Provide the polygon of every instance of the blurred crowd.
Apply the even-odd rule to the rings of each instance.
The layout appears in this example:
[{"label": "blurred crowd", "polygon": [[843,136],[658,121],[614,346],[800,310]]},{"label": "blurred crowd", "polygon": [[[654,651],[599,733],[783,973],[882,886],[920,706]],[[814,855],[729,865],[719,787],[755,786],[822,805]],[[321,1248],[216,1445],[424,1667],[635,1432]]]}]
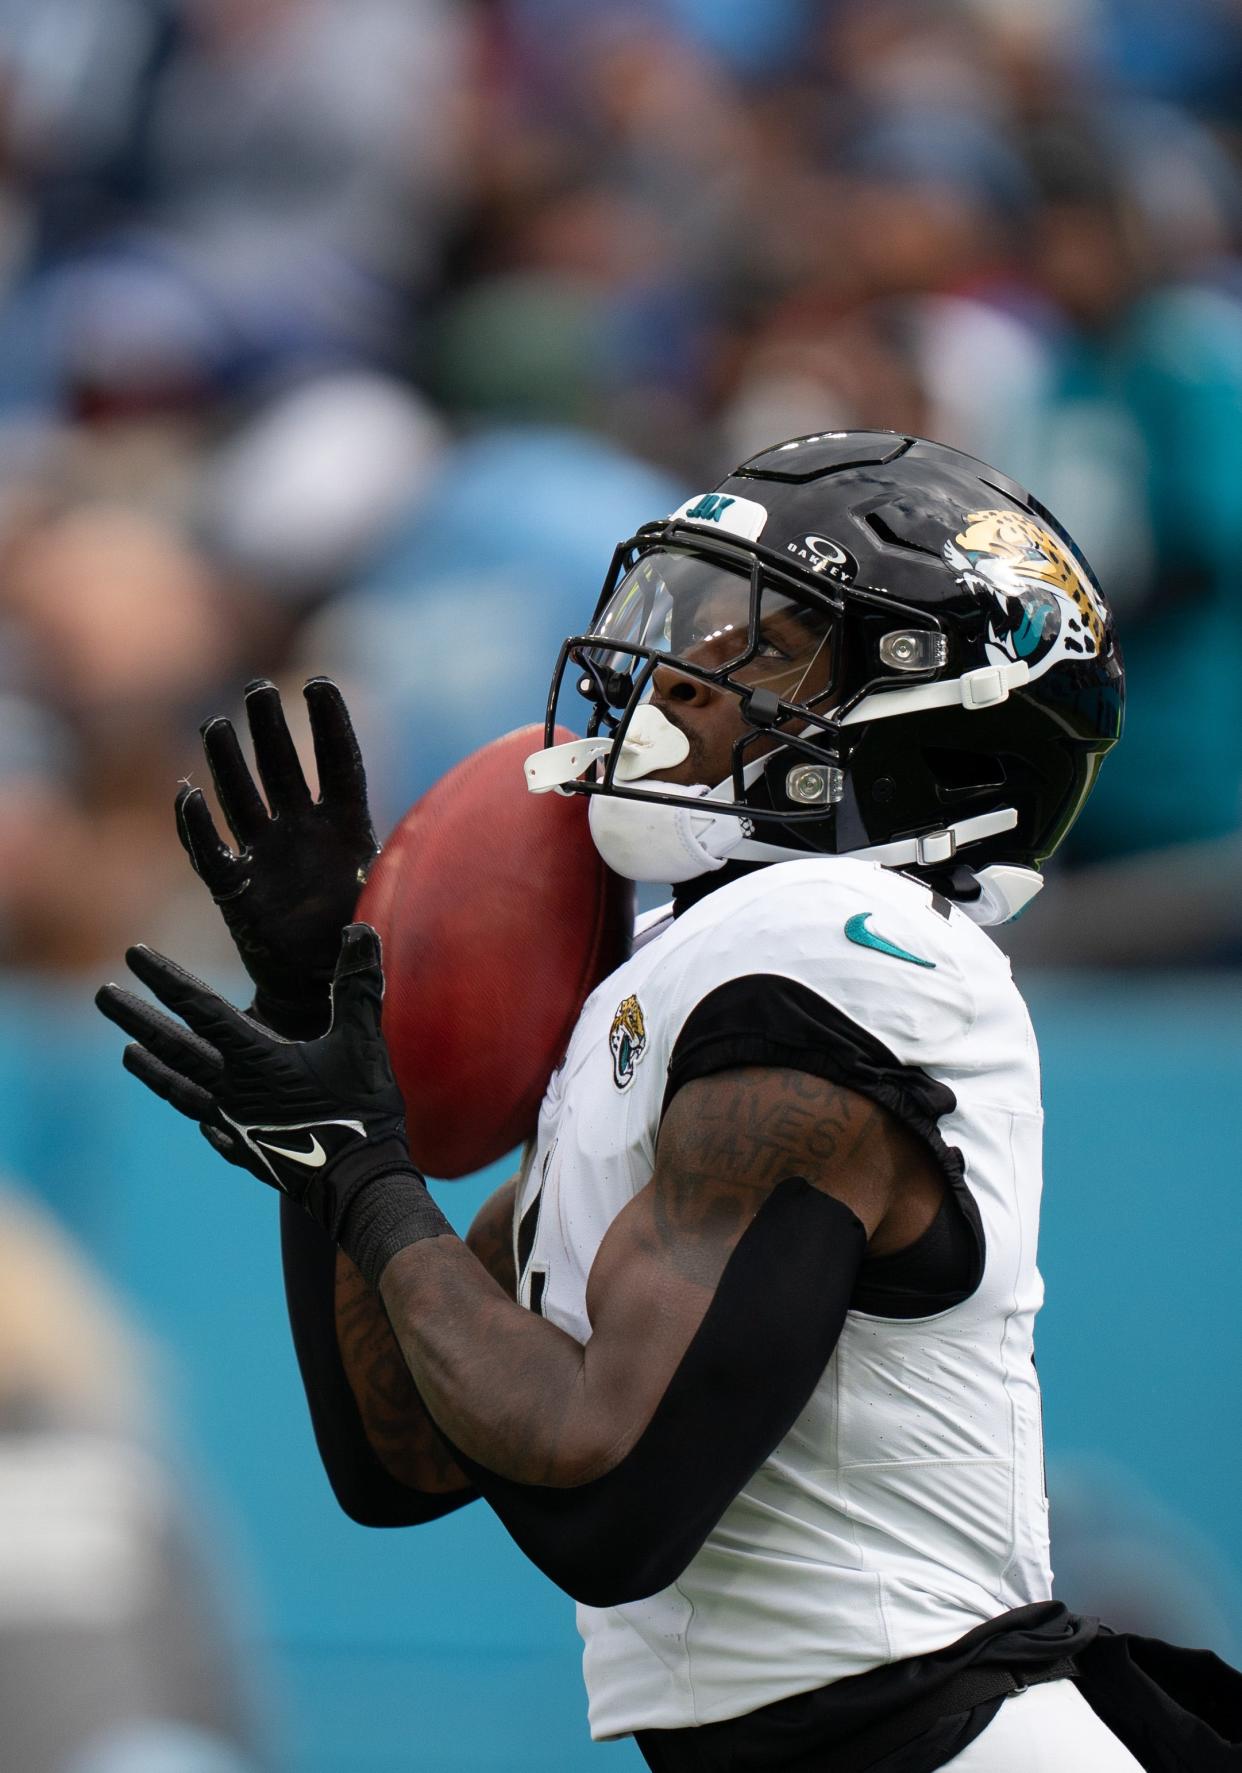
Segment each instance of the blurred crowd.
[{"label": "blurred crowd", "polygon": [[920,431],[977,453],[1028,483],[1078,537],[1119,611],[1130,676],[1130,727],[1061,866],[1062,886],[1014,937],[1016,953],[1061,964],[1242,961],[1242,5],[1232,0],[524,0],[0,0],[0,962],[39,973],[93,975],[138,936],[209,966],[216,932],[177,846],[169,808],[178,778],[202,779],[195,728],[261,673],[291,688],[320,669],[339,676],[355,709],[385,825],[456,758],[499,731],[539,718],[558,641],[589,613],[614,542],[777,437],[851,425]]}]

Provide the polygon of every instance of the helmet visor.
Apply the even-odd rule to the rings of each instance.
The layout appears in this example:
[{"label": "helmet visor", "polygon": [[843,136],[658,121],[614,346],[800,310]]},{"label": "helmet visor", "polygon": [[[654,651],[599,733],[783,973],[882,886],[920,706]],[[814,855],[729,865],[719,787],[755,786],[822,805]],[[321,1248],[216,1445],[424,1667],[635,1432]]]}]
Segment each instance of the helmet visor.
[{"label": "helmet visor", "polygon": [[595,623],[592,634],[601,643],[582,650],[581,660],[602,676],[630,673],[636,657],[658,656],[692,668],[694,674],[748,689],[763,686],[787,702],[804,704],[821,700],[830,689],[835,613],[830,607],[817,607],[764,580],[757,586],[752,576],[686,550],[660,549],[644,555],[624,573]]}]

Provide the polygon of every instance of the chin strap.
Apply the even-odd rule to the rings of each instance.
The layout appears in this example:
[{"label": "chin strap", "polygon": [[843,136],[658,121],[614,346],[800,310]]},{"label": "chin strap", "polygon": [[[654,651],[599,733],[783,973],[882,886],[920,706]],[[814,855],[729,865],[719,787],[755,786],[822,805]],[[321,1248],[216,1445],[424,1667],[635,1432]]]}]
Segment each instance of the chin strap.
[{"label": "chin strap", "polygon": [[[941,831],[898,842],[842,853],[854,859],[870,860],[886,867],[930,867],[952,858],[963,846],[1013,828],[1017,822],[1015,809],[1003,809],[962,821]],[[993,927],[1018,917],[1044,886],[1043,877],[1034,870],[1012,865],[994,864],[972,871],[981,891],[977,899],[956,901],[957,907],[973,922],[984,927]],[[795,850],[744,839],[728,852],[727,860],[770,862],[812,859],[820,853]]]},{"label": "chin strap", "polygon": [[848,852],[856,858],[875,861],[884,866],[906,867],[911,866],[925,867],[940,866],[953,859],[960,848],[1015,828],[1018,823],[1018,811],[1011,807],[997,809],[965,819],[934,832]]},{"label": "chin strap", "polygon": [[839,725],[844,726],[938,708],[960,706],[968,710],[992,707],[1007,700],[1012,691],[1025,685],[1030,679],[1030,664],[1024,660],[977,668],[958,677],[895,689],[887,689],[867,695],[853,708],[839,718]]},{"label": "chin strap", "polygon": [[[959,821],[940,830],[901,840],[838,853],[857,859],[874,861],[885,867],[938,867],[949,861],[965,846],[1014,828],[1018,822],[1018,814],[1015,808],[1002,808]],[[729,852],[729,859],[765,861],[804,860],[818,852],[767,844],[758,840],[744,839]]]}]

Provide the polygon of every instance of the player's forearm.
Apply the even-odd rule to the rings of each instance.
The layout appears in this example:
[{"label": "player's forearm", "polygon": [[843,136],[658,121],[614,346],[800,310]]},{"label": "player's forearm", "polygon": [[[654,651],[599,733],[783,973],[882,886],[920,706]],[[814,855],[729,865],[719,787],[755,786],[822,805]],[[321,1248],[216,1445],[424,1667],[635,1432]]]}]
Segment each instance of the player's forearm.
[{"label": "player's forearm", "polygon": [[[382,1293],[422,1393],[476,1485],[526,1555],[574,1598],[593,1606],[616,1606],[655,1592],[676,1579],[749,1477],[787,1433],[819,1380],[839,1335],[866,1243],[865,1229],[848,1207],[797,1178],[779,1183],[736,1244],[713,1292],[696,1280],[662,1290],[638,1253],[629,1264],[625,1297],[642,1309],[601,1301],[593,1335],[583,1348],[549,1323],[510,1304],[455,1239],[444,1237],[415,1245],[389,1260],[381,1279]],[[629,1378],[640,1365],[647,1376],[643,1392]]]},{"label": "player's forearm", "polygon": [[586,1481],[606,1461],[617,1431],[591,1390],[584,1349],[571,1336],[513,1302],[461,1241],[445,1236],[413,1244],[390,1260],[382,1275],[381,1296],[414,1382],[442,1433],[467,1456],[489,1470],[518,1483],[562,1487]]},{"label": "player's forearm", "polygon": [[444,1495],[470,1489],[470,1484],[435,1427],[420,1396],[382,1304],[348,1257],[337,1251],[334,1306],[337,1344],[346,1376],[370,1447],[387,1471],[400,1482],[426,1495]]},{"label": "player's forearm", "polygon": [[410,1525],[435,1518],[471,1499],[475,1492],[448,1455],[425,1414],[375,1295],[365,1288],[369,1313],[348,1283],[339,1299],[336,1278],[343,1259],[330,1241],[293,1202],[281,1201],[282,1257],[291,1329],[318,1449],[333,1491],[345,1512],[363,1524],[374,1526]]}]

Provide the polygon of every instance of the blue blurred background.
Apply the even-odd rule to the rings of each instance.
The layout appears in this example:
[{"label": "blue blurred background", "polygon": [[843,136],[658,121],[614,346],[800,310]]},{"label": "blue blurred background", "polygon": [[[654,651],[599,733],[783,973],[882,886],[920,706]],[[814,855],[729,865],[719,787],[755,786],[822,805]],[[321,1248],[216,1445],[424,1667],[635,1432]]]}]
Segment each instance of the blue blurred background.
[{"label": "blue blurred background", "polygon": [[[1242,993],[1242,7],[1215,0],[663,0],[0,0],[0,1170],[0,1731],[22,1773],[332,1773],[637,1766],[630,1745],[588,1746],[571,1605],[528,1569],[480,1506],[416,1533],[367,1533],[338,1514],[318,1469],[283,1320],[273,1206],[120,1072],[116,1041],[88,1000],[139,937],[240,993],[229,944],[176,844],[170,805],[177,780],[202,775],[195,728],[265,673],[293,700],[309,672],[335,673],[354,708],[384,828],[460,755],[539,714],[559,640],[588,614],[615,542],[777,437],[853,425],[915,430],[971,450],[1026,481],[1082,542],[1118,610],[1130,675],[1128,731],[1037,907],[1004,938],[1043,1042],[1049,1144],[1041,1334],[1058,1586],[1073,1605],[1135,1628],[1242,1654],[1237,1159]],[[461,1225],[501,1172],[441,1191]]]}]

